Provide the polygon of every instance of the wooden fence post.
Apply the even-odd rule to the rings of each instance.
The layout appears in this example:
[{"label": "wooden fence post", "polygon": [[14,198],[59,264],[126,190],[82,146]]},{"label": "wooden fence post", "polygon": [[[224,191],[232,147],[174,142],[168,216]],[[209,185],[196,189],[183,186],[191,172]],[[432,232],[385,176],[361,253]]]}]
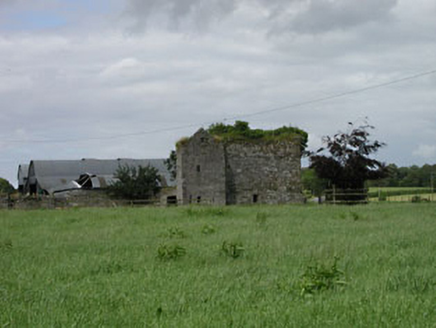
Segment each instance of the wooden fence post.
[{"label": "wooden fence post", "polygon": [[336,203],[336,189],[334,184],[333,186],[333,205],[337,204]]}]

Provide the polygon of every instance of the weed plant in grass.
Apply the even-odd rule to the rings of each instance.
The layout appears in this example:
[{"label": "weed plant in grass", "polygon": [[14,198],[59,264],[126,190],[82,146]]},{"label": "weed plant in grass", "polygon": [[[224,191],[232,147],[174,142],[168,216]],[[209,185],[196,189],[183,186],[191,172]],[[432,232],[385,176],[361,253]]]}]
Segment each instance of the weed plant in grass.
[{"label": "weed plant in grass", "polygon": [[[427,203],[413,204],[373,204],[366,206],[266,206],[218,208],[210,207],[86,209],[39,211],[0,211],[0,327],[290,327],[434,327],[436,320],[436,239],[436,205]],[[302,277],[311,283],[326,278],[329,288],[320,288],[310,296],[301,296]],[[223,241],[242,243],[244,255],[235,259],[222,255]],[[174,259],[161,261],[158,248],[166,244],[168,255],[173,245],[185,249]],[[335,257],[340,258],[335,269],[333,265]],[[346,285],[336,288],[341,281],[346,281]]]},{"label": "weed plant in grass", "polygon": [[186,255],[186,250],[184,247],[177,244],[167,245],[169,244],[163,244],[158,247],[157,253],[158,258],[162,260],[173,260],[183,256]]},{"label": "weed plant in grass", "polygon": [[300,281],[301,295],[305,295],[309,294],[312,295],[317,292],[322,292],[327,290],[331,290],[346,285],[346,283],[343,278],[345,273],[338,268],[338,259],[339,258],[335,257],[332,264],[328,265],[321,263],[317,263],[308,265],[304,273],[301,277]]},{"label": "weed plant in grass", "polygon": [[241,242],[232,242],[224,241],[221,248],[222,251],[225,255],[235,259],[241,257],[243,254],[245,249],[244,248]]}]

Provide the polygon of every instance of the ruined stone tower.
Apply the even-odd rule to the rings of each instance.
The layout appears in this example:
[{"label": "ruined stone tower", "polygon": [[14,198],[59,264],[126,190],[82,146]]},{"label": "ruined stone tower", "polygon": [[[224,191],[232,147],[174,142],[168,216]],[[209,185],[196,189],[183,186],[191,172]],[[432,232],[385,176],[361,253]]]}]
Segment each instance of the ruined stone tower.
[{"label": "ruined stone tower", "polygon": [[292,138],[248,140],[241,139],[225,140],[201,128],[193,136],[178,143],[177,150],[177,197],[180,204],[199,203],[221,205],[262,203],[260,204],[281,204],[302,202],[300,171],[301,171],[301,143],[298,135]]}]

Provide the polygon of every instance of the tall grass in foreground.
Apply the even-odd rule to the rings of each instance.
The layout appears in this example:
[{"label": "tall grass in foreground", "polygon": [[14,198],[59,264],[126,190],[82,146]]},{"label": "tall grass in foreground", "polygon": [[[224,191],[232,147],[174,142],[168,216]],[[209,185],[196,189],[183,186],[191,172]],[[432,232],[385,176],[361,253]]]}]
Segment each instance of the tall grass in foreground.
[{"label": "tall grass in foreground", "polygon": [[366,206],[317,206],[199,207],[123,209],[85,209],[42,211],[0,211],[0,327],[310,327],[435,327],[436,316],[436,204],[375,204]]}]

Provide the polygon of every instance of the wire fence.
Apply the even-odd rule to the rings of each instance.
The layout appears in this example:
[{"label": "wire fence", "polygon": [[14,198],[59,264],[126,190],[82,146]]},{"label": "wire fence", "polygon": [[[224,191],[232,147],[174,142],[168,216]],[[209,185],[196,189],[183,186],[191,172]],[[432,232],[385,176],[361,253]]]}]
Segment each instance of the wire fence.
[{"label": "wire fence", "polygon": [[[66,198],[58,198],[46,196],[40,197],[23,197],[16,194],[0,194],[0,209],[49,209],[60,208],[83,207],[130,207],[161,206],[178,205],[178,201],[176,196],[168,196],[157,199],[142,199],[138,200],[116,199],[105,197],[97,193],[78,197]],[[322,203],[335,205],[344,204],[364,204],[376,202],[406,202],[415,203],[436,202],[436,193],[434,189],[430,188],[381,188],[377,189],[373,188],[369,191],[368,189],[341,189],[333,188],[325,191]],[[209,204],[206,200],[192,202],[192,204]]]},{"label": "wire fence", "polygon": [[325,191],[325,203],[330,204],[367,204],[369,200],[368,199],[368,189],[341,189],[333,188]]},{"label": "wire fence", "polygon": [[341,189],[333,188],[325,191],[325,203],[330,204],[365,204],[371,202],[409,202],[413,203],[428,202],[436,202],[436,194],[434,188],[380,188],[376,190],[360,189]]}]

